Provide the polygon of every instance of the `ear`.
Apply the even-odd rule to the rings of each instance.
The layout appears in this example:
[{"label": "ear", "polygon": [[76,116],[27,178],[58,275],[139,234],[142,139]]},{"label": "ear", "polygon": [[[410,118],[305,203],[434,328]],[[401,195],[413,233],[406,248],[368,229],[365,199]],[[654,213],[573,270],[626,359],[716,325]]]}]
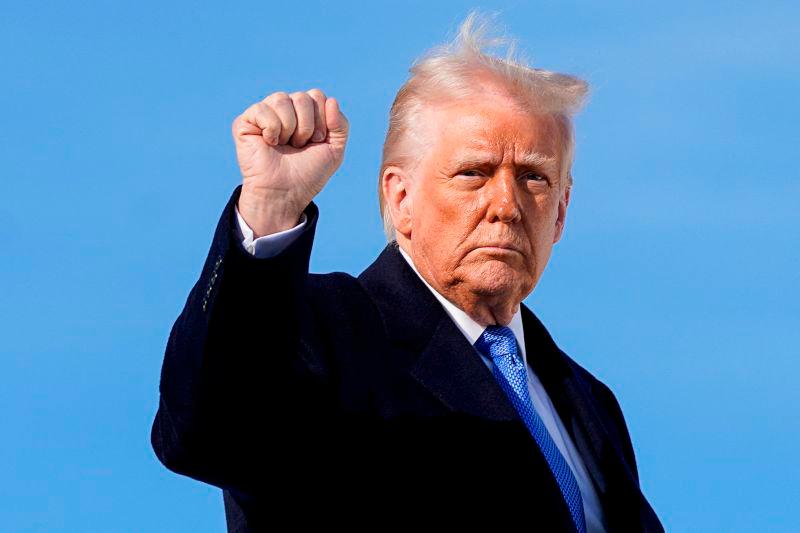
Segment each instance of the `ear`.
[{"label": "ear", "polygon": [[567,209],[569,204],[572,185],[566,184],[559,200],[557,217],[555,225],[553,244],[557,243],[560,239],[563,233]]},{"label": "ear", "polygon": [[390,165],[385,168],[382,176],[381,183],[386,209],[389,209],[395,229],[399,233],[409,239],[412,227],[411,223],[413,210],[412,208],[411,179],[402,168],[398,166]]}]

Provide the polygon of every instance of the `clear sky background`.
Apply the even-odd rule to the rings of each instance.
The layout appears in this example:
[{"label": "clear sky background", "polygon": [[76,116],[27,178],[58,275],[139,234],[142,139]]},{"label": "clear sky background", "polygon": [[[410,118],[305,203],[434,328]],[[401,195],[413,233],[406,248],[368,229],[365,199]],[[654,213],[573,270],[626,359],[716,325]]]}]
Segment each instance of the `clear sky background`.
[{"label": "clear sky background", "polygon": [[201,269],[220,212],[240,179],[229,125],[237,114],[271,92],[320,88],[339,99],[352,127],[345,160],[317,200],[321,213],[310,267],[316,272],[342,270],[357,275],[384,247],[376,196],[377,173],[389,106],[412,61],[427,48],[450,38],[471,7],[493,12],[536,66],[580,75],[591,83],[591,99],[577,119],[575,183],[565,232],[540,283],[527,300],[564,350],[612,388],[623,408],[635,446],[643,490],[669,531],[800,532],[800,385],[799,231],[800,11],[796,2],[396,2],[230,2],[210,7],[190,2],[17,2],[5,5],[0,20],[0,348],[0,530],[35,532],[218,532],[226,530],[220,489],[169,472],[156,459],[148,438],[158,399],[158,377],[168,333]]}]

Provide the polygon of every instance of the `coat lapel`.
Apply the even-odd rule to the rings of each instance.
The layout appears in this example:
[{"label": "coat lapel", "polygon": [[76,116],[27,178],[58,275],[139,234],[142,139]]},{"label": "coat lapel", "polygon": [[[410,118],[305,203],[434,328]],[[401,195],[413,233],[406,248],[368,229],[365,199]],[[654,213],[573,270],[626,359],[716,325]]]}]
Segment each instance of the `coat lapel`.
[{"label": "coat lapel", "polygon": [[465,413],[494,421],[509,421],[519,419],[516,410],[476,351],[449,317],[445,313],[441,318],[428,344],[411,369],[411,375],[438,397],[451,410]]}]

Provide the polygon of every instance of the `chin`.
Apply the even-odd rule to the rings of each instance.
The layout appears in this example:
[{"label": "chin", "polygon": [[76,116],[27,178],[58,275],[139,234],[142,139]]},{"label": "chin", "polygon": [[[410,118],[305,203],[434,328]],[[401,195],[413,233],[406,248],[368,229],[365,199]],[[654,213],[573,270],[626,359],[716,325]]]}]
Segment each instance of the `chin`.
[{"label": "chin", "polygon": [[507,264],[501,261],[489,261],[480,268],[476,269],[470,279],[473,293],[486,296],[511,295],[519,293],[521,289],[529,284],[530,276],[525,273],[521,273]]}]

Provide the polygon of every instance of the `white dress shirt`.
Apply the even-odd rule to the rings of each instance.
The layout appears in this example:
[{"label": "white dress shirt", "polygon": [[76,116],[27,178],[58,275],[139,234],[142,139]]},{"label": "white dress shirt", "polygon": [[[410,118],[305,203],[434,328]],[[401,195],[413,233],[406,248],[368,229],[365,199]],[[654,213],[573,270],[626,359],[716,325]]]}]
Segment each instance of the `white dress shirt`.
[{"label": "white dress shirt", "polygon": [[[523,325],[521,315],[518,309],[508,326],[517,339],[527,371],[529,393],[535,409],[576,478],[581,492],[587,528],[587,533],[606,533],[602,521],[602,509],[596,492],[580,455],[563,425],[542,384],[527,362]],[[293,228],[254,239],[254,234],[236,209],[238,227],[244,248],[256,257],[264,258],[276,255],[292,242],[300,233],[306,222],[306,217],[304,212],[299,223]],[[417,275],[440,302],[448,314],[469,342],[473,346],[485,329],[463,311],[431,287],[419,273],[410,257],[403,249],[399,248],[402,255]],[[493,362],[477,350],[476,351],[491,371]]]}]

